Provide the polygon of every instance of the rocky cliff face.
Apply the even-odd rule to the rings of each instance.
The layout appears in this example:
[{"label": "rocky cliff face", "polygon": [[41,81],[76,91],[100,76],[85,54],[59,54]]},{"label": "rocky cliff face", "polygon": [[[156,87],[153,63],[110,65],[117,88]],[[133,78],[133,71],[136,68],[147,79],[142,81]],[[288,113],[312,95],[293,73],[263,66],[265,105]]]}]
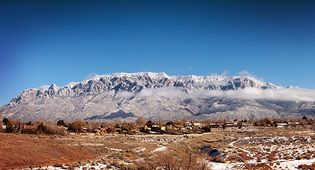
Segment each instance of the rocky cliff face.
[{"label": "rocky cliff face", "polygon": [[[164,119],[168,120],[172,119],[189,118],[197,119],[212,118],[223,118],[227,119],[242,118],[257,118],[269,116],[277,117],[300,114],[301,105],[294,105],[294,107],[289,109],[284,107],[290,102],[277,103],[274,101],[250,99],[244,99],[223,96],[219,96],[207,94],[209,92],[226,92],[243,90],[249,88],[265,90],[268,89],[278,89],[279,87],[269,83],[257,80],[254,78],[243,76],[170,76],[164,73],[140,72],[142,73],[120,73],[109,75],[95,75],[93,78],[79,82],[73,82],[63,87],[59,87],[54,84],[37,89],[30,89],[23,91],[20,95],[13,99],[6,105],[0,108],[6,117],[18,118],[24,120],[44,119],[49,120],[56,120],[60,119],[71,120],[80,118],[92,120],[129,119],[134,119],[138,116],[144,116],[150,119]],[[314,105],[306,102],[308,107],[306,113],[312,114]]]}]

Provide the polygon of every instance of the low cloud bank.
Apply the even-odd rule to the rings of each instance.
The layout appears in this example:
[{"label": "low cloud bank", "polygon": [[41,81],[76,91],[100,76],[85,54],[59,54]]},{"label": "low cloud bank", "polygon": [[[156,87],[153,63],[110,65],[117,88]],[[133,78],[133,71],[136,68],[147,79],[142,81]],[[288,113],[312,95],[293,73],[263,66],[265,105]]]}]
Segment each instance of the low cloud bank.
[{"label": "low cloud bank", "polygon": [[308,101],[310,102],[315,101],[315,89],[307,89],[287,88],[268,89],[250,88],[246,88],[241,90],[223,91],[217,91],[219,90],[213,91],[207,91],[206,96],[228,97],[232,98],[251,99],[260,99],[273,100],[294,101]]},{"label": "low cloud bank", "polygon": [[[231,90],[227,91],[219,90],[196,90],[188,92],[188,93],[183,90],[185,89],[172,87],[166,87],[168,88],[145,89],[135,95],[142,97],[147,97],[152,96],[172,98],[172,97],[176,98],[180,97],[181,98],[197,98],[204,97],[202,98],[209,97],[222,97],[242,99],[259,99],[272,100],[295,101],[300,101],[315,102],[315,89],[311,89],[289,88],[265,89],[253,88],[248,88],[237,90]],[[125,97],[130,95],[124,94]]]}]

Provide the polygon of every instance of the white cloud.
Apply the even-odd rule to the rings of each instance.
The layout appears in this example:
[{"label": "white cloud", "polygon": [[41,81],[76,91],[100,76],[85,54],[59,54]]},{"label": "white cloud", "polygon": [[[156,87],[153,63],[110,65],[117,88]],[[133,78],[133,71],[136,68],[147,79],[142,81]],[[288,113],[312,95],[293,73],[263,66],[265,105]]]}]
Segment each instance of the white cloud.
[{"label": "white cloud", "polygon": [[220,90],[213,91],[209,91],[205,94],[208,96],[227,97],[231,98],[252,99],[262,99],[275,100],[296,101],[315,101],[315,90],[313,89],[307,89],[287,88],[268,89],[250,88],[246,88],[241,90],[219,91]]},{"label": "white cloud", "polygon": [[[156,96],[160,97],[175,98],[197,98],[204,97],[202,98],[213,97],[222,97],[242,99],[250,99],[248,100],[257,99],[275,100],[290,101],[304,101],[315,102],[315,89],[311,89],[289,88],[265,89],[253,88],[248,88],[237,90],[231,90],[227,91],[219,90],[197,90],[187,93],[181,88],[167,87],[168,88],[145,89],[136,95],[143,97]],[[124,93],[123,96],[130,96]]]},{"label": "white cloud", "polygon": [[95,77],[95,76],[99,76],[98,75],[97,73],[90,73],[84,77],[86,78],[84,79],[91,79]]},{"label": "white cloud", "polygon": [[[174,98],[178,97],[183,98],[187,98],[214,97],[222,97],[244,99],[261,99],[272,100],[295,101],[308,101],[315,102],[315,89],[291,88],[285,88],[281,87],[272,89],[248,88],[237,90],[231,90],[227,91],[219,90],[203,90],[203,89],[191,91],[187,94],[182,88],[170,87],[164,87],[162,88],[148,89],[144,89],[140,92],[136,94],[135,93],[123,92],[119,94],[121,96],[130,97],[134,95],[137,95],[141,97],[156,96],[161,97]],[[254,74],[244,70],[244,71],[239,72],[239,76],[248,76],[253,78],[259,80]],[[221,75],[225,75],[228,74],[228,71],[224,71]],[[220,85],[221,81],[212,83],[219,83],[216,85]]]},{"label": "white cloud", "polygon": [[224,71],[219,75],[224,76],[226,76],[230,73],[228,72],[230,71],[226,70]]},{"label": "white cloud", "polygon": [[151,96],[168,97],[183,97],[187,95],[187,94],[183,92],[181,88],[171,87],[167,87],[163,88],[149,89],[145,89],[141,91],[138,95],[145,97]]},{"label": "white cloud", "polygon": [[256,77],[254,74],[246,70],[243,70],[238,73],[240,76],[247,76],[252,77]]}]

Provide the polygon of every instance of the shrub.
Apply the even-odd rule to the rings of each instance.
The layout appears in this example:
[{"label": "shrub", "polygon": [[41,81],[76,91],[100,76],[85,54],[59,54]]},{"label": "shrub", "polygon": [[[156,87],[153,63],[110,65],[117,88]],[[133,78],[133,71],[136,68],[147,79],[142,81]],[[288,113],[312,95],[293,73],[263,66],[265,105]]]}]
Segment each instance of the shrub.
[{"label": "shrub", "polygon": [[209,169],[205,161],[205,156],[198,153],[194,153],[191,149],[183,147],[185,148],[183,148],[179,150],[163,152],[158,153],[152,157],[144,160],[143,162],[137,162],[136,165],[136,169],[141,170],[163,169],[166,170],[197,170],[195,169],[202,170],[207,170]]},{"label": "shrub", "polygon": [[78,132],[82,132],[84,127],[85,127],[86,123],[82,120],[77,120],[73,122],[72,122],[69,127],[70,132],[71,131]]},{"label": "shrub", "polygon": [[140,117],[138,117],[136,121],[136,123],[138,126],[142,126],[145,125],[146,121],[146,119],[142,116]]},{"label": "shrub", "polygon": [[206,126],[202,127],[202,129],[206,132],[211,132],[211,126]]},{"label": "shrub", "polygon": [[39,125],[38,128],[38,133],[42,134],[55,135],[64,135],[66,134],[65,130],[57,125],[48,123],[43,123]]},{"label": "shrub", "polygon": [[115,126],[108,126],[106,130],[107,133],[114,133],[116,129],[115,130]]},{"label": "shrub", "polygon": [[85,125],[87,128],[87,132],[94,132],[95,130],[100,128],[100,127],[99,123],[93,122],[86,122]]},{"label": "shrub", "polygon": [[58,120],[57,123],[57,125],[62,126],[66,126],[65,122],[63,121],[65,120]]},{"label": "shrub", "polygon": [[224,123],[222,125],[223,130],[225,130],[227,128],[227,124],[224,120]]},{"label": "shrub", "polygon": [[241,129],[243,127],[243,123],[244,122],[240,121],[237,123],[238,129]]},{"label": "shrub", "polygon": [[36,129],[21,129],[21,133],[24,134],[36,134],[38,131],[37,127]]},{"label": "shrub", "polygon": [[20,124],[21,124],[19,120],[16,120],[4,118],[3,120],[3,124],[4,122],[6,126],[6,131],[7,133],[18,132],[20,129]]}]

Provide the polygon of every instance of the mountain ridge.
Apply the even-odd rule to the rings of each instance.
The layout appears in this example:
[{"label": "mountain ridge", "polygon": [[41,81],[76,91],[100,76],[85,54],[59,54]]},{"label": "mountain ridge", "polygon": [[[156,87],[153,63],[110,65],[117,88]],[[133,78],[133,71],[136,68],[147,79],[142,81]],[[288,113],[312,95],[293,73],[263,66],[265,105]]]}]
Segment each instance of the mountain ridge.
[{"label": "mountain ridge", "polygon": [[[164,87],[167,86],[186,87],[190,84],[196,83],[203,84],[208,83],[210,90],[220,89],[224,90],[228,90],[248,87],[260,87],[264,89],[267,88],[277,88],[277,86],[270,83],[266,83],[258,80],[254,78],[246,76],[199,76],[192,75],[180,76],[170,76],[163,72],[158,73],[150,72],[140,72],[136,73],[116,73],[108,75],[95,75],[91,78],[78,82],[71,82],[64,86],[59,87],[55,84],[47,85],[42,86],[38,88],[32,88],[24,90],[17,98],[21,97],[29,92],[36,91],[36,96],[42,96],[49,95],[47,96],[60,95],[58,96],[79,95],[81,87],[82,92],[90,92],[89,88],[91,89],[93,85],[101,85],[96,83],[102,83],[106,86],[107,85],[107,90],[120,90],[119,83],[108,84],[116,81],[112,79],[120,79],[124,78],[128,81],[138,82],[139,85],[138,90],[140,90],[143,88],[151,88],[151,86],[147,84],[147,87],[143,80],[150,81],[155,85],[154,88]],[[92,92],[96,90],[96,92],[100,92],[101,89],[92,89]],[[167,85],[160,83],[170,80]],[[111,85],[116,87],[108,87]],[[244,86],[242,87],[242,81]],[[217,84],[217,86],[214,85]]]},{"label": "mountain ridge", "polygon": [[[130,119],[134,119],[139,116],[144,116],[150,119],[166,119],[170,120],[184,118],[200,119],[207,118],[224,119],[243,118],[280,117],[301,114],[301,109],[300,104],[289,103],[294,109],[286,109],[284,106],[290,102],[276,103],[272,100],[268,100],[251,98],[239,98],[244,91],[250,95],[257,93],[271,93],[276,89],[285,89],[268,82],[261,81],[249,76],[222,76],[218,75],[202,76],[189,75],[185,76],[170,76],[162,72],[158,73],[150,72],[139,72],[137,73],[116,73],[108,75],[95,75],[88,79],[78,82],[72,82],[60,87],[54,84],[38,88],[33,88],[25,90],[19,95],[11,100],[7,105],[1,107],[0,110],[6,117],[18,118],[24,120],[45,119],[54,121],[59,119],[72,120],[80,118],[91,120]],[[313,115],[315,105],[308,101],[305,105],[308,114]]]}]

